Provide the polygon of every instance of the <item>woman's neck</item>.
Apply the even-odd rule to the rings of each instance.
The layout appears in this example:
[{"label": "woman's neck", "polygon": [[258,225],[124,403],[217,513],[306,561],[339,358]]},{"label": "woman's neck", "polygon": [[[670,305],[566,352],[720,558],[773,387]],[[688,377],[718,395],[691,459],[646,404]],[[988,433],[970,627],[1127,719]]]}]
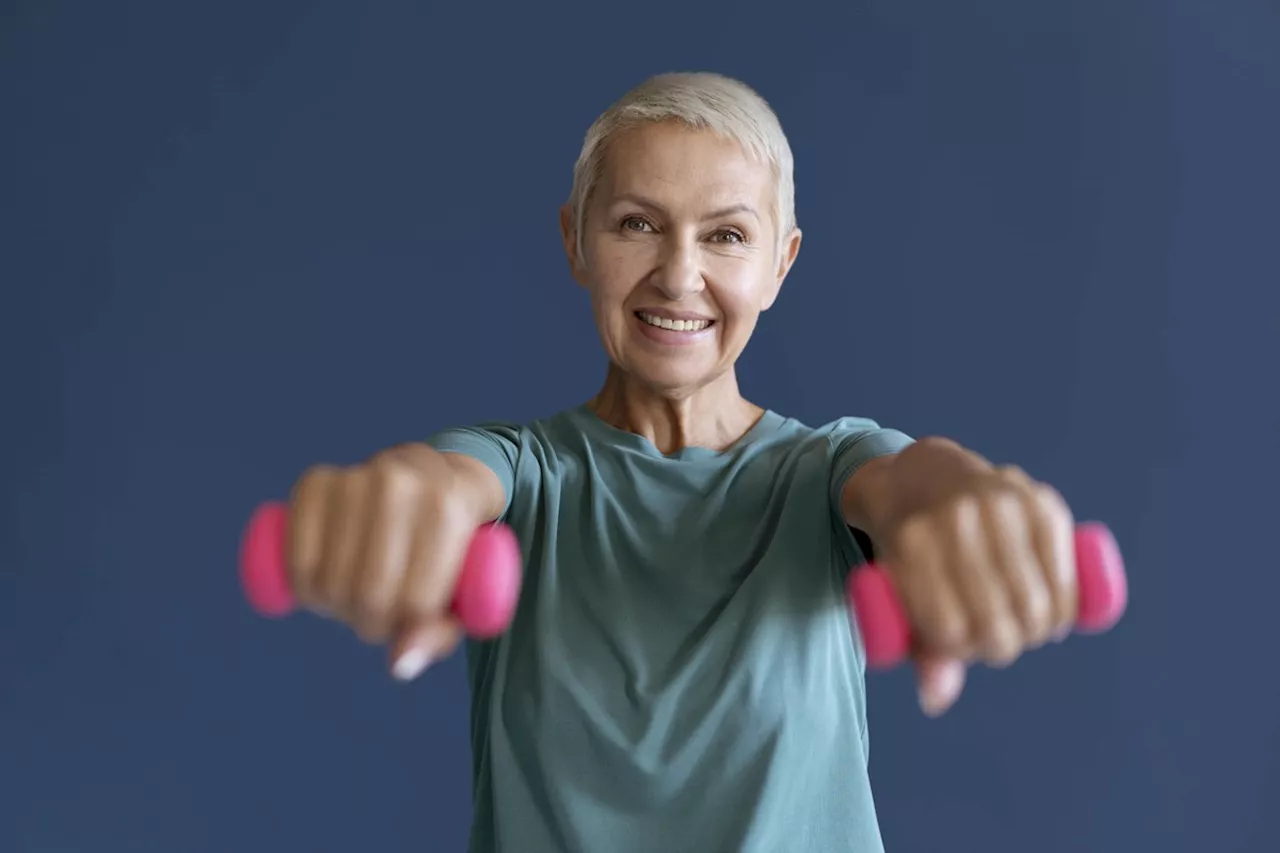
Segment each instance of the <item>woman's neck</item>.
[{"label": "woman's neck", "polygon": [[661,453],[668,454],[690,446],[720,451],[732,445],[750,430],[764,413],[764,409],[742,398],[732,370],[693,392],[672,397],[638,383],[611,364],[602,390],[588,403],[588,407],[602,420],[614,427],[647,438]]}]

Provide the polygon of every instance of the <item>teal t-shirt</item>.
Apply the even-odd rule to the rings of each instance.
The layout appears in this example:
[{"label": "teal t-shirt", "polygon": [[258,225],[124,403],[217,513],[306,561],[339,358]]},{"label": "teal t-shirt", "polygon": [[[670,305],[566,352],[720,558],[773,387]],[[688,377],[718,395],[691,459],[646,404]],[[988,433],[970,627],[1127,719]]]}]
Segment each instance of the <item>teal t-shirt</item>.
[{"label": "teal t-shirt", "polygon": [[495,641],[468,643],[474,775],[473,853],[878,853],[882,846],[869,783],[863,653],[843,593],[847,572],[864,557],[840,514],[841,485],[865,461],[903,449],[912,439],[867,419],[843,418],[816,429],[769,411],[735,444],[724,452],[692,447],[664,456],[646,439],[611,427],[584,405],[527,425],[501,424],[446,430],[429,440],[439,450],[469,454],[493,469],[509,496],[503,520],[518,534],[526,567],[521,598],[510,630]]}]

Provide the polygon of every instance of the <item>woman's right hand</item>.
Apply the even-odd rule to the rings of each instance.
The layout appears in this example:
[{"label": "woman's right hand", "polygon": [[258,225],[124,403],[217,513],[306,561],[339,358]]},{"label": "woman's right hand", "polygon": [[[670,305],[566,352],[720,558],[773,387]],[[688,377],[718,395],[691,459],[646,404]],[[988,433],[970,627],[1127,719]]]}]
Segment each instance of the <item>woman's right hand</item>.
[{"label": "woman's right hand", "polygon": [[497,518],[506,497],[498,477],[479,461],[460,454],[441,453],[425,445],[412,444],[386,450],[362,464],[344,468],[322,465],[309,469],[296,483],[291,496],[288,554],[292,590],[300,607],[347,624],[367,643],[391,643],[392,674],[405,681],[417,677],[426,666],[451,654],[462,636],[462,627],[449,609],[467,550],[478,527]]}]

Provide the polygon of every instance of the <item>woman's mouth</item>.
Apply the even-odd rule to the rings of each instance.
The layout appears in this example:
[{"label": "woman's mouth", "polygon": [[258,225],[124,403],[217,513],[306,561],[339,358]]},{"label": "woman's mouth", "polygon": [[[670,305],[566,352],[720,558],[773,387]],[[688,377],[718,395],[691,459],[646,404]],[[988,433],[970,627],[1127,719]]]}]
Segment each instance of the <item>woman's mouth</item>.
[{"label": "woman's mouth", "polygon": [[634,314],[643,322],[649,326],[673,332],[683,332],[688,333],[701,331],[712,325],[715,321],[707,319],[674,319],[666,317],[662,317],[642,311],[638,311]]},{"label": "woman's mouth", "polygon": [[[716,321],[696,314],[686,314],[682,316],[665,316],[641,310],[634,312],[638,333],[649,341],[663,348],[696,346],[713,339],[716,333],[713,329]],[[663,315],[678,313],[664,311]]]}]

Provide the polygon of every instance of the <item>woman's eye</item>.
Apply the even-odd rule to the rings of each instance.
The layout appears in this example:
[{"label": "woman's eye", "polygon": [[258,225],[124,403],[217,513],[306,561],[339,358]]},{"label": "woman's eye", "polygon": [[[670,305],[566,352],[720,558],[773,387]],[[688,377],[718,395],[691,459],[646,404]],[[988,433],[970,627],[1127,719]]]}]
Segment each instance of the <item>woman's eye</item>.
[{"label": "woman's eye", "polygon": [[624,219],[622,225],[624,229],[634,231],[645,231],[650,229],[649,223],[641,217],[633,216]]},{"label": "woman's eye", "polygon": [[742,243],[746,241],[745,235],[735,229],[723,229],[713,234],[713,241],[723,243]]}]

